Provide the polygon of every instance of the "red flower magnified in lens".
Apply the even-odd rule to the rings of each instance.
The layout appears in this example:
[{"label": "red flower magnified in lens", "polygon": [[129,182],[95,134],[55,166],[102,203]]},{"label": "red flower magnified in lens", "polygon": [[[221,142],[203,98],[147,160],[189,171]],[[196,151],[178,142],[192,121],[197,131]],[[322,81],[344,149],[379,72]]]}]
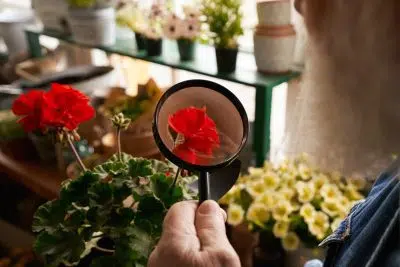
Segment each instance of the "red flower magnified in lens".
[{"label": "red flower magnified in lens", "polygon": [[52,88],[45,96],[43,112],[43,123],[48,126],[59,128],[66,128],[69,130],[74,130],[83,122],[90,120],[94,116],[95,112],[94,108],[89,103],[89,98],[77,90],[67,85],[52,84]]},{"label": "red flower magnified in lens", "polygon": [[45,92],[40,90],[32,90],[27,93],[22,95],[17,99],[13,102],[12,110],[14,114],[21,117],[18,122],[22,125],[25,131],[30,132],[35,130],[42,129],[44,126],[42,122],[42,110],[44,95]]},{"label": "red flower magnified in lens", "polygon": [[178,135],[177,140],[178,145],[175,147],[174,152],[177,156],[184,160],[194,164],[199,163],[198,153],[208,155],[212,155],[214,149],[218,148],[220,144],[219,134],[218,133],[215,122],[206,114],[206,108],[200,108],[190,107],[178,111],[174,114],[169,116],[169,125]]}]

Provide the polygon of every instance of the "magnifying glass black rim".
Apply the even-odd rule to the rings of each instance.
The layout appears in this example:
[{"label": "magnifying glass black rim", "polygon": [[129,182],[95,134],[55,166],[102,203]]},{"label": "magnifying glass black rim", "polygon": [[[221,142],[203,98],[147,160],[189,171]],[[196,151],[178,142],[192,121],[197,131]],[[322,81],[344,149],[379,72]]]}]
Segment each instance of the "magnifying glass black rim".
[{"label": "magnifying glass black rim", "polygon": [[[153,125],[153,132],[156,143],[163,155],[173,163],[178,166],[188,170],[209,171],[225,167],[235,160],[243,149],[246,144],[248,137],[248,131],[249,127],[247,114],[241,102],[233,93],[223,86],[210,81],[198,79],[194,79],[181,82],[173,86],[163,94],[158,103],[154,114]],[[157,129],[158,121],[158,115],[165,100],[173,94],[181,90],[190,87],[204,87],[215,91],[223,95],[230,100],[237,109],[241,117],[243,125],[243,137],[239,148],[236,153],[225,161],[216,165],[208,166],[197,165],[186,162],[175,155],[164,143]]]}]

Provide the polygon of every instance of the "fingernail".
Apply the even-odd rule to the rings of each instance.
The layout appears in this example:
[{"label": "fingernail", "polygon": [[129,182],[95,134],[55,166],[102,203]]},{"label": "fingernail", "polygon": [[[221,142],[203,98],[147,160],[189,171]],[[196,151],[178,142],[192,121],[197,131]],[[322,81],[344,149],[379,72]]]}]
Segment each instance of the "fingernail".
[{"label": "fingernail", "polygon": [[219,212],[220,208],[218,204],[214,201],[210,200],[206,200],[206,201],[202,203],[198,209],[198,213],[203,215],[207,215]]}]

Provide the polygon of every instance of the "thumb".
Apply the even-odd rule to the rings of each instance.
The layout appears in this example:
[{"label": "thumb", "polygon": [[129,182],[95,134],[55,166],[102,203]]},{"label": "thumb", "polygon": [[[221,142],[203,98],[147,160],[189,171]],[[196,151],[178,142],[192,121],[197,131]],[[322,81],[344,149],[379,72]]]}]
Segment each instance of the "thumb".
[{"label": "thumb", "polygon": [[196,212],[195,224],[197,235],[200,241],[202,250],[206,250],[210,248],[214,248],[224,246],[230,243],[229,242],[226,235],[225,227],[226,213],[219,206],[216,202],[211,200],[207,200],[200,205]]}]

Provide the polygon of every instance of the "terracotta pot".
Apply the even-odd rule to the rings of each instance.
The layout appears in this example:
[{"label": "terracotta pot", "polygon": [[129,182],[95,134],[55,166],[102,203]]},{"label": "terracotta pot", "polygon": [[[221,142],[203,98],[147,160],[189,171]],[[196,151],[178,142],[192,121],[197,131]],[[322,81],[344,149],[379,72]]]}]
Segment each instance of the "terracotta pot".
[{"label": "terracotta pot", "polygon": [[293,56],[296,34],[292,25],[286,25],[284,26],[258,26],[254,34],[254,51],[257,68],[260,72],[269,73],[284,73],[289,72],[293,61]]},{"label": "terracotta pot", "polygon": [[253,251],[258,243],[259,237],[259,233],[251,233],[248,229],[247,225],[242,224],[235,227],[230,227],[230,232],[229,234],[231,243],[238,255],[241,261],[241,267],[253,267]]},{"label": "terracotta pot", "polygon": [[265,231],[260,233],[259,237],[259,241],[257,246],[254,250],[253,259],[253,267],[262,267],[266,266],[271,267],[280,267],[284,266],[284,251],[282,247],[280,239],[276,238],[271,232]]},{"label": "terracotta pot", "polygon": [[261,25],[286,25],[291,23],[291,2],[288,0],[264,0],[262,1],[258,1],[257,6],[257,11],[259,23]]}]

